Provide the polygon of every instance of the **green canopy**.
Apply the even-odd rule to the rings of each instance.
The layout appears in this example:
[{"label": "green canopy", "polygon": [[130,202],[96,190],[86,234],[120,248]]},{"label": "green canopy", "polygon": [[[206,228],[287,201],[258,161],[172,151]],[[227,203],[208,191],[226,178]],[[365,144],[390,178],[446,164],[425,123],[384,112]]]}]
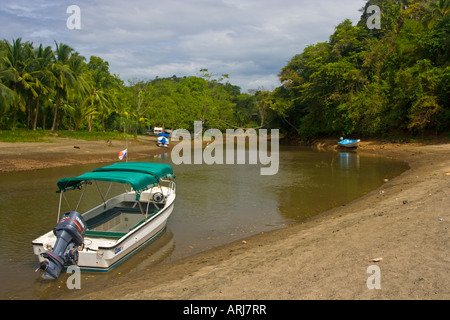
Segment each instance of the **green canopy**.
[{"label": "green canopy", "polygon": [[59,189],[59,192],[79,188],[85,183],[89,181],[104,181],[121,183],[130,185],[139,195],[143,191],[156,185],[164,178],[174,177],[172,169],[170,165],[155,163],[146,163],[117,163],[106,167],[95,169],[94,171],[86,173],[78,177],[72,178],[64,178],[58,181],[57,185]]},{"label": "green canopy", "polygon": [[154,176],[158,181],[163,178],[174,178],[172,167],[170,165],[158,163],[138,162],[131,163],[116,163],[112,165],[100,168],[93,170],[95,172],[118,171],[136,172],[141,173],[150,174]]}]

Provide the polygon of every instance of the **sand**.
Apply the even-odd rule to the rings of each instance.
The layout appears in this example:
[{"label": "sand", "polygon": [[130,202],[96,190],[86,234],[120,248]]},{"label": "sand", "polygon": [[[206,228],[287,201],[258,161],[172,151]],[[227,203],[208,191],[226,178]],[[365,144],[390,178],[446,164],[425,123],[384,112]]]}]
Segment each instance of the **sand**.
[{"label": "sand", "polygon": [[[346,205],[330,210],[307,222],[271,232],[263,233],[172,262],[154,267],[147,271],[125,275],[110,282],[108,286],[81,290],[74,295],[60,298],[95,299],[237,300],[304,300],[334,299],[338,300],[395,299],[407,300],[416,299],[445,300],[450,298],[450,250],[449,233],[450,211],[450,144],[448,140],[444,142],[422,144],[418,143],[396,144],[373,142],[363,142],[357,152],[364,153],[374,153],[407,161],[410,169],[367,195]],[[120,149],[104,146],[105,142],[84,142],[68,140],[60,141],[50,144],[1,144],[0,171],[33,169],[53,165],[68,165],[80,162],[70,162],[69,156],[82,151],[97,162],[104,157],[106,162],[115,160]],[[143,156],[160,151],[151,149],[153,141],[138,143]],[[335,144],[324,141],[316,146],[320,148],[329,148]],[[54,153],[50,161],[45,160],[49,152]],[[110,154],[101,156],[105,150],[110,150]]]},{"label": "sand", "polygon": [[45,142],[15,143],[10,143],[0,142],[0,172],[11,172],[32,170],[56,167],[105,162],[118,161],[118,154],[127,147],[133,151],[129,153],[129,160],[139,159],[166,152],[172,148],[161,148],[156,145],[156,137],[150,136],[140,136],[138,141],[124,141],[110,140],[92,141],[64,138],[50,138]]}]

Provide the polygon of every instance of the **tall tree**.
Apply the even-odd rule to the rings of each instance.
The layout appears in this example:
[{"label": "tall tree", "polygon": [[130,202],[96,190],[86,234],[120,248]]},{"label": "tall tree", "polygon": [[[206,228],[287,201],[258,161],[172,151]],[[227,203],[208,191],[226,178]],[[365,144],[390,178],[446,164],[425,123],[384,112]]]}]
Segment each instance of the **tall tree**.
[{"label": "tall tree", "polygon": [[[51,71],[51,67],[54,57],[51,47],[50,46],[44,48],[41,44],[35,52],[35,60],[33,64],[33,69],[32,73],[34,79],[33,88],[36,93],[35,102],[35,109],[33,125],[33,130],[37,130],[37,124],[40,104],[41,100],[48,100],[49,94],[54,86],[56,79]],[[31,108],[30,111],[31,114]]]},{"label": "tall tree", "polygon": [[113,109],[116,105],[116,89],[123,84],[118,77],[111,75],[109,71],[109,63],[98,57],[91,56],[88,66],[92,76],[91,91],[91,99],[97,108],[101,118],[102,131],[106,131],[105,124],[105,118]]},{"label": "tall tree", "polygon": [[32,64],[34,57],[32,43],[27,42],[23,43],[21,38],[17,38],[12,44],[5,40],[3,41],[4,45],[2,60],[3,69],[2,74],[4,84],[16,93],[8,96],[15,99],[10,103],[13,107],[13,114],[12,127],[16,127],[17,111],[26,109],[26,103],[30,94],[36,97],[36,93],[31,85],[34,79],[30,73],[30,65]]},{"label": "tall tree", "polygon": [[61,101],[67,93],[69,87],[75,85],[75,80],[73,72],[70,68],[69,64],[69,60],[74,50],[74,49],[69,46],[65,44],[59,44],[55,42],[56,46],[55,55],[55,60],[51,68],[56,80],[56,94],[54,112],[53,121],[51,129],[52,131],[56,130],[57,126],[58,109],[61,104]]}]

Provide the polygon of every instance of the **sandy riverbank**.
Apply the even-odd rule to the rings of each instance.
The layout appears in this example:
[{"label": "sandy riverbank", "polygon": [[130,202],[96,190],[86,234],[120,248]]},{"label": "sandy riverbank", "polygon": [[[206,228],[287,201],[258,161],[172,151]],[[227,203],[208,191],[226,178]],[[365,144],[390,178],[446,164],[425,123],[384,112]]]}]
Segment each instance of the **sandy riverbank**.
[{"label": "sandy riverbank", "polygon": [[[111,282],[108,287],[93,288],[74,293],[76,298],[89,299],[236,299],[240,300],[253,299],[279,300],[284,299],[450,299],[450,250],[449,233],[450,211],[450,144],[380,144],[373,142],[362,143],[358,152],[375,153],[408,161],[411,169],[360,199],[326,212],[311,221],[284,229],[262,234],[203,252],[181,260],[155,267],[143,273],[125,275]],[[373,265],[380,267],[381,289],[369,290],[367,286],[368,268]],[[116,159],[118,151],[115,147],[108,162]],[[4,169],[4,157],[0,157],[0,168]],[[325,141],[320,148],[329,147]],[[33,159],[40,161],[37,153]],[[43,146],[40,152],[48,152]]]},{"label": "sandy riverbank", "polygon": [[91,163],[96,163],[118,161],[118,154],[128,146],[128,160],[132,160],[139,159],[163,153],[170,151],[171,148],[161,148],[156,145],[156,137],[146,136],[140,136],[138,141],[126,141],[108,140],[92,141],[64,138],[54,138],[48,139],[48,142],[10,143],[0,142],[0,172],[9,172],[24,171],[56,167],[76,165]]}]

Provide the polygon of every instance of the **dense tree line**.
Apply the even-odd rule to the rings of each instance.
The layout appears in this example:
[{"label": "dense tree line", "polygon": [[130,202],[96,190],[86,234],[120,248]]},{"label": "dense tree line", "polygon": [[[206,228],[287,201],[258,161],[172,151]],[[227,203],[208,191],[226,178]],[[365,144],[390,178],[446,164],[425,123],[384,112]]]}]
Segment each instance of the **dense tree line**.
[{"label": "dense tree line", "polygon": [[219,129],[257,125],[252,117],[258,110],[260,95],[241,94],[240,88],[229,83],[226,75],[216,78],[206,69],[200,70],[198,76],[184,77],[157,78],[151,81],[136,80],[125,83],[116,75],[110,74],[108,62],[98,57],[91,56],[89,61],[68,45],[55,43],[55,48],[40,46],[36,47],[32,43],[23,41],[19,38],[11,42],[4,40],[0,42],[0,129],[26,128],[32,130],[43,129],[52,130],[101,130],[134,131],[136,136],[138,131],[156,126],[175,129],[179,128],[192,129],[195,121],[202,121],[205,129],[214,127]]},{"label": "dense tree line", "polygon": [[98,124],[105,131],[104,123],[108,114],[118,106],[117,95],[123,85],[122,81],[116,76],[110,75],[108,63],[97,57],[91,57],[89,62],[77,52],[68,45],[56,43],[55,49],[41,45],[34,47],[32,42],[24,42],[19,38],[11,42],[5,40],[0,42],[0,128],[5,129],[21,128],[34,129],[41,128],[55,130],[62,128],[78,130],[81,126],[85,126],[92,130],[94,123],[94,118],[98,118]]},{"label": "dense tree line", "polygon": [[[409,0],[369,0],[360,21],[355,27],[348,19],[338,25],[328,41],[309,46],[302,53],[295,56],[280,72],[280,78],[284,85],[272,93],[273,109],[283,120],[286,130],[304,137],[313,137],[323,135],[359,135],[376,136],[392,134],[414,134],[426,132],[433,133],[450,131],[450,58],[449,54],[450,42],[450,0],[419,1]],[[370,30],[367,26],[369,15],[366,9],[371,5],[378,5],[381,10],[381,29]]]},{"label": "dense tree line", "polygon": [[[346,20],[338,25],[328,41],[308,46],[303,52],[293,57],[279,74],[282,85],[271,92],[262,89],[242,94],[240,88],[229,83],[227,74],[216,78],[206,69],[202,69],[196,76],[160,78],[149,81],[136,80],[125,83],[116,75],[110,73],[108,62],[94,55],[88,60],[68,45],[55,43],[55,48],[34,45],[21,39],[0,41],[0,129],[26,128],[32,130],[42,129],[97,130],[137,131],[155,126],[193,130],[194,121],[202,121],[204,129],[264,127],[281,128],[284,132],[308,138],[326,135],[356,135],[377,136],[395,133],[406,134],[450,132],[450,105],[449,101],[450,83],[450,0],[368,0],[357,26]],[[375,4],[381,8],[381,29],[369,29],[366,24],[370,14],[366,8]]]}]

